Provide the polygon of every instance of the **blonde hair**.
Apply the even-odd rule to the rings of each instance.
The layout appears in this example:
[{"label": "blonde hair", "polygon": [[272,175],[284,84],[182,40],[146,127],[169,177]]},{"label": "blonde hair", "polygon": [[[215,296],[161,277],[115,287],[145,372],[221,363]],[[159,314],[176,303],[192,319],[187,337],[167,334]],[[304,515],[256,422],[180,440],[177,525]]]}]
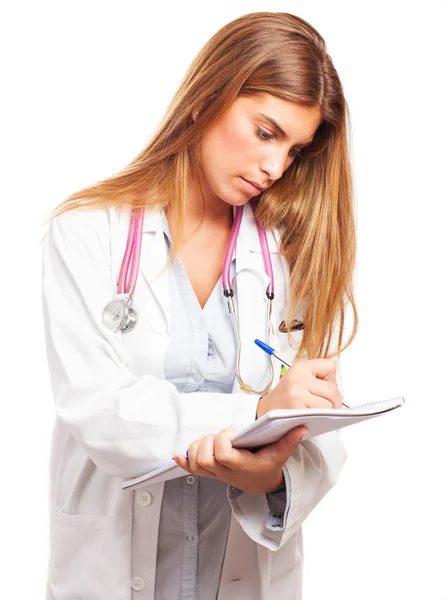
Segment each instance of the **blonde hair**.
[{"label": "blonde hair", "polygon": [[[320,34],[307,22],[291,13],[258,12],[242,16],[227,24],[211,37],[192,62],[155,133],[142,151],[120,172],[68,196],[50,215],[50,219],[68,210],[129,205],[134,208],[157,207],[173,213],[177,224],[170,259],[177,255],[181,239],[191,183],[197,181],[200,170],[199,145],[204,133],[241,94],[253,96],[265,93],[321,111],[322,119],[312,142],[273,185],[260,195],[257,216],[265,229],[279,228],[282,234],[280,250],[290,266],[290,294],[286,321],[290,323],[300,307],[304,307],[304,333],[297,358],[306,353],[309,358],[333,356],[348,347],[356,335],[358,320],[352,285],[356,248],[353,194],[348,144],[349,112],[339,77]],[[346,306],[352,306],[353,328],[347,343],[342,346]],[[193,122],[191,115],[195,107],[200,107],[200,118]],[[332,347],[333,331],[338,331],[337,343]],[[289,330],[289,341],[293,345],[292,334]]]}]

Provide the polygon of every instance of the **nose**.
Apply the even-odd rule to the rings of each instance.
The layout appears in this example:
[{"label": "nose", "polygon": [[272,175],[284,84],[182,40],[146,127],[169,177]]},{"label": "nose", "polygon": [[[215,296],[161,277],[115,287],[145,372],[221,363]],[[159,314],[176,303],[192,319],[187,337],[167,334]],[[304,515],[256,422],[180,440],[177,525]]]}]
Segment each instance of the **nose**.
[{"label": "nose", "polygon": [[285,163],[289,162],[289,164],[292,162],[287,151],[282,152],[274,149],[270,149],[270,150],[263,158],[260,164],[260,168],[262,172],[266,173],[268,178],[273,181],[278,180],[282,175],[288,165]]}]

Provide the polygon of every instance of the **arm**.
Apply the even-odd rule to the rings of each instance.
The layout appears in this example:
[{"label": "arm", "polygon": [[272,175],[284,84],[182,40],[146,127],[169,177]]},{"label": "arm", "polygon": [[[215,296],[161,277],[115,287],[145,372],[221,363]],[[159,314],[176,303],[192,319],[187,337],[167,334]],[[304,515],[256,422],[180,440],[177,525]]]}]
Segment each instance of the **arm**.
[{"label": "arm", "polygon": [[286,485],[286,502],[284,506],[284,498],[276,499],[269,507],[270,495],[242,493],[235,488],[229,488],[229,499],[235,516],[246,533],[256,542],[272,550],[278,550],[299,528],[310,513],[337,481],[346,458],[346,453],[338,430],[301,443],[283,467],[283,472]]},{"label": "arm", "polygon": [[[271,550],[279,550],[299,528],[308,515],[337,481],[346,456],[337,431],[332,432],[301,442],[301,438],[307,433],[307,429],[301,426],[292,430],[277,442],[268,445],[253,453],[247,450],[233,448],[231,442],[234,430],[230,428],[215,435],[208,435],[192,443],[188,451],[188,459],[183,455],[175,455],[176,462],[187,472],[220,480],[228,484],[228,496],[234,514],[247,535],[257,543]],[[275,494],[264,490],[276,490],[283,474],[286,490]]]},{"label": "arm", "polygon": [[[227,430],[195,440],[188,450],[188,457],[177,455],[174,460],[186,471],[200,475],[216,478],[228,484],[228,496],[235,516],[244,530],[255,542],[272,550],[278,550],[299,528],[308,515],[337,481],[346,456],[338,430],[301,442],[307,428],[300,426],[290,431],[278,441],[263,447],[255,452],[233,448],[231,441],[234,431]],[[268,403],[256,409],[264,411],[279,407],[312,407],[323,406],[333,410],[341,406],[341,392],[337,384],[337,360],[314,359],[310,361],[295,361],[286,374],[267,398]],[[285,491],[274,497],[274,493],[282,486],[284,477]]]},{"label": "arm", "polygon": [[[338,480],[347,455],[338,430],[302,442],[286,462],[283,468],[286,490],[264,495],[244,493],[230,486],[228,494],[234,514],[247,534],[258,543],[272,550],[277,550],[299,529],[306,518]],[[339,360],[336,356],[336,379],[339,389],[344,390]]]},{"label": "arm", "polygon": [[128,357],[120,332],[111,332],[102,325],[102,309],[113,296],[116,283],[111,274],[109,227],[106,211],[70,211],[53,219],[48,227],[43,246],[43,278],[42,282],[44,327],[49,370],[57,416],[101,471],[125,478],[131,478],[158,467],[169,459],[173,451],[185,448],[197,437],[233,425],[247,424],[254,421],[257,399],[243,394],[191,393],[184,400],[173,384],[149,375],[138,377],[127,367]]}]

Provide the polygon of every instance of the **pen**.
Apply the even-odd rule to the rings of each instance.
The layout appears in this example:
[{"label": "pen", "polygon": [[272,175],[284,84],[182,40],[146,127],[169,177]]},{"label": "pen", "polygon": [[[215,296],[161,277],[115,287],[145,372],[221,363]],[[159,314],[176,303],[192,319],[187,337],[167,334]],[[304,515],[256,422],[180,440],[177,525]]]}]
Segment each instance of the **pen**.
[{"label": "pen", "polygon": [[[285,366],[290,367],[293,365],[285,358],[279,353],[271,347],[265,343],[258,339],[255,339],[255,344],[268,354],[273,356],[282,362]],[[348,404],[342,399],[342,405],[350,410],[352,407]]]}]

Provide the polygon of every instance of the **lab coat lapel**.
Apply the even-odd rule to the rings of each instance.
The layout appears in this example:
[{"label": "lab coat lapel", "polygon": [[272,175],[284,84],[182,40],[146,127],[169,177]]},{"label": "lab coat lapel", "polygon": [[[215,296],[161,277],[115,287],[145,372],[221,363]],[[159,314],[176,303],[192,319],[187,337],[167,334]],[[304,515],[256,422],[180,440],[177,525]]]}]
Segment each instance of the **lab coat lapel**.
[{"label": "lab coat lapel", "polygon": [[[249,204],[244,207],[244,212],[236,247],[236,267],[237,277],[235,285],[236,304],[240,330],[241,350],[240,371],[244,382],[250,385],[256,390],[262,390],[268,384],[270,375],[268,367],[267,356],[253,341],[257,338],[263,340],[267,340],[266,317],[267,306],[265,292],[269,279],[265,271],[255,219],[251,206]],[[274,234],[267,232],[270,252],[278,252]],[[239,384],[236,380],[232,391],[237,392],[241,390]],[[256,270],[257,275],[248,270]]]}]

